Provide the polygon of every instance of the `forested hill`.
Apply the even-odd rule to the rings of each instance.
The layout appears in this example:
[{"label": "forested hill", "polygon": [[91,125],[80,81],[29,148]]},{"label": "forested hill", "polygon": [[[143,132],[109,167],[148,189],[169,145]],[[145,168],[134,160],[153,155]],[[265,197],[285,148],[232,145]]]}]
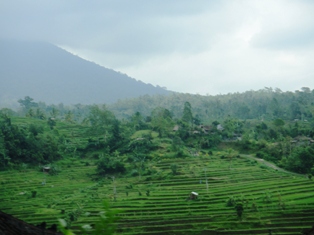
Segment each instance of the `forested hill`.
[{"label": "forested hill", "polygon": [[191,103],[193,113],[201,120],[205,122],[210,122],[216,120],[222,120],[227,118],[250,119],[260,119],[258,120],[280,118],[284,120],[292,120],[296,119],[303,120],[310,120],[314,115],[314,90],[304,87],[294,92],[283,92],[279,89],[266,88],[256,91],[249,91],[242,93],[235,93],[223,95],[211,96],[205,96],[186,94],[175,94],[166,97],[160,96],[145,96],[138,98],[119,101],[109,107],[119,118],[126,118],[139,111],[144,116],[149,116],[155,107],[162,107],[168,109],[174,117],[182,117],[182,107],[185,102]]},{"label": "forested hill", "polygon": [[27,42],[0,40],[0,106],[4,106],[14,100],[15,101],[26,96],[30,96],[37,100],[51,104],[56,104],[60,103],[69,104],[88,104],[111,103],[121,99],[135,97],[146,94],[150,95],[157,94],[169,94],[170,92],[160,87],[143,83],[118,72],[103,67],[78,57],[58,47],[48,43],[36,42]]}]

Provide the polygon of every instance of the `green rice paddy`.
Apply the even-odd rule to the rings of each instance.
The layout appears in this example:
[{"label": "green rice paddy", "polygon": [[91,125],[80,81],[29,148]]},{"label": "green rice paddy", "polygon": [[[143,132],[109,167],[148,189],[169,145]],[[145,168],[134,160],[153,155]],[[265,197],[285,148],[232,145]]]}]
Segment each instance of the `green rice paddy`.
[{"label": "green rice paddy", "polygon": [[[72,231],[79,233],[81,226],[88,224],[93,224],[98,220],[99,214],[102,210],[102,201],[108,200],[112,207],[122,209],[118,226],[117,234],[269,234],[270,229],[273,234],[291,235],[302,234],[302,231],[314,225],[314,182],[303,176],[277,171],[268,167],[262,167],[258,163],[244,157],[234,158],[231,164],[227,159],[221,159],[220,154],[216,152],[213,156],[204,155],[189,158],[152,160],[149,166],[157,171],[156,175],[136,177],[115,175],[115,181],[110,177],[97,181],[93,181],[91,175],[95,173],[96,168],[94,160],[71,158],[64,160],[59,163],[62,169],[58,175],[51,176],[36,169],[26,169],[22,171],[13,170],[0,172],[0,209],[5,212],[34,225],[46,221],[48,225],[58,222],[58,218],[68,218],[70,212],[77,212],[76,217],[72,223]],[[244,210],[241,220],[237,215],[234,206],[227,206],[227,202],[230,198],[243,205]],[[192,191],[196,192],[200,195],[197,200],[186,200]],[[173,175],[170,168],[170,164],[177,164],[179,173]]]}]

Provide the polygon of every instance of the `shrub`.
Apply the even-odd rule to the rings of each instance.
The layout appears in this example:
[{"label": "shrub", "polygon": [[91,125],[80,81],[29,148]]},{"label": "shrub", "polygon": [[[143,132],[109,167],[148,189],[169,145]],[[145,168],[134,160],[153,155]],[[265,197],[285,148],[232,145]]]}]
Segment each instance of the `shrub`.
[{"label": "shrub", "polygon": [[237,213],[238,218],[240,218],[241,220],[242,216],[244,210],[243,205],[242,203],[238,203],[235,207],[235,209]]},{"label": "shrub", "polygon": [[55,165],[51,165],[49,173],[49,175],[56,175],[60,173],[61,172],[61,168]]},{"label": "shrub", "polygon": [[120,162],[113,158],[111,158],[108,156],[103,156],[97,163],[97,174],[101,175],[102,176],[109,174],[120,173],[125,173],[126,171],[126,169],[124,163]]},{"label": "shrub", "polygon": [[134,169],[130,172],[130,173],[131,176],[136,177],[134,176],[139,176],[139,174],[138,170]]},{"label": "shrub", "polygon": [[251,210],[251,212],[257,212],[258,210],[257,205],[254,203],[252,203]]},{"label": "shrub", "polygon": [[135,161],[135,157],[132,155],[128,155],[126,161],[130,163]]},{"label": "shrub", "polygon": [[99,154],[95,153],[93,155],[92,153],[92,158],[95,159],[99,159]]},{"label": "shrub", "polygon": [[145,178],[145,181],[151,181],[153,178],[150,176],[149,176]]},{"label": "shrub", "polygon": [[181,158],[179,157],[184,157],[184,153],[182,149],[181,149],[177,151],[175,156]]},{"label": "shrub", "polygon": [[257,163],[257,161],[255,160],[251,160],[250,163],[252,165],[256,165]]},{"label": "shrub", "polygon": [[266,154],[264,152],[260,151],[256,153],[256,157],[259,158],[264,159]]},{"label": "shrub", "polygon": [[310,147],[297,147],[293,150],[292,155],[288,157],[285,168],[292,171],[303,174],[310,173],[311,173],[314,162],[314,149]]},{"label": "shrub", "polygon": [[232,196],[230,196],[227,200],[226,202],[226,206],[231,207],[236,205],[236,199]]},{"label": "shrub", "polygon": [[32,198],[35,198],[37,194],[37,192],[38,191],[34,190],[30,192],[32,193]]},{"label": "shrub", "polygon": [[171,170],[173,175],[176,175],[177,171],[177,167],[178,168],[176,164],[171,164],[170,167]]},{"label": "shrub", "polygon": [[141,174],[144,176],[152,175],[156,173],[157,173],[157,171],[153,169],[147,169]]}]

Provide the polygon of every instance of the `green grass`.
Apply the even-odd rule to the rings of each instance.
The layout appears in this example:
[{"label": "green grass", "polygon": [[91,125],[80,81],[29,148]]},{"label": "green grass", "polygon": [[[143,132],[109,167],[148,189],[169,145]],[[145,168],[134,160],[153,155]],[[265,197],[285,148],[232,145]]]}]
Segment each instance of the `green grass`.
[{"label": "green grass", "polygon": [[[75,158],[63,160],[59,163],[62,169],[58,176],[50,176],[35,169],[28,169],[24,172],[14,171],[8,171],[0,172],[1,189],[0,194],[0,208],[5,212],[13,215],[30,223],[38,224],[45,220],[48,224],[56,223],[58,218],[66,218],[68,213],[74,210],[81,209],[84,213],[88,212],[89,216],[80,215],[77,220],[72,222],[72,227],[76,232],[81,225],[95,223],[102,208],[102,200],[109,200],[114,208],[122,208],[118,232],[122,234],[201,234],[202,230],[209,234],[257,234],[266,234],[269,228],[276,234],[295,234],[303,228],[308,228],[313,225],[314,217],[314,182],[303,177],[276,171],[269,168],[262,169],[257,165],[248,164],[247,160],[240,158],[234,159],[231,168],[227,159],[221,159],[216,152],[213,156],[192,157],[181,159],[161,159],[157,162],[152,161],[153,167],[161,174],[168,177],[159,179],[153,176],[151,180],[146,180],[148,176],[134,177],[116,175],[115,180],[117,194],[114,202],[113,181],[109,178],[99,182],[92,181],[90,174],[95,174],[95,165],[93,160]],[[242,220],[237,219],[235,208],[226,206],[226,201],[231,196],[241,199],[244,205],[244,211]],[[191,191],[199,192],[199,199],[195,201],[185,201]],[[178,165],[178,175],[172,175],[170,167],[173,163]],[[36,197],[32,198],[30,193],[34,190],[38,191]],[[208,192],[205,181],[205,167],[208,183]],[[256,206],[257,211],[252,210],[253,202]],[[271,195],[268,203],[265,195]],[[46,184],[42,185],[42,180],[46,178]],[[145,194],[149,188],[150,196]],[[86,167],[85,162],[91,163]],[[134,187],[128,189],[129,184]]]},{"label": "green grass", "polygon": [[151,134],[152,138],[156,138],[158,135],[158,133],[154,131],[148,130],[138,130],[140,131],[136,131],[131,137],[133,139],[140,138],[147,135]]},{"label": "green grass", "polygon": [[[51,131],[54,135],[64,136],[69,149],[68,157],[54,164],[61,168],[60,174],[53,176],[48,175],[35,168],[26,168],[21,171],[13,170],[0,172],[0,210],[33,224],[38,224],[45,221],[50,225],[57,222],[59,218],[69,219],[69,213],[76,212],[81,212],[77,219],[72,222],[72,229],[77,232],[83,224],[93,224],[98,220],[99,212],[103,210],[102,203],[106,199],[115,208],[124,209],[120,216],[118,233],[123,234],[256,234],[267,234],[270,228],[274,234],[298,235],[302,229],[312,227],[314,219],[314,182],[303,176],[277,171],[267,167],[263,167],[251,160],[244,158],[234,158],[231,163],[227,158],[220,158],[227,153],[215,151],[212,157],[205,154],[195,157],[174,158],[174,154],[171,150],[171,139],[156,139],[157,133],[153,133],[153,141],[158,142],[159,148],[149,154],[153,159],[146,164],[158,173],[150,176],[132,177],[125,175],[115,175],[116,201],[114,199],[114,186],[111,177],[105,178],[98,182],[93,180],[91,176],[96,172],[95,159],[88,154],[81,156],[75,152],[75,148],[87,146],[89,138],[93,138],[84,127],[58,121],[55,130],[50,130],[46,121],[35,119],[14,118],[14,123],[26,127],[30,124],[42,125],[47,132]],[[227,207],[226,202],[231,196],[244,204],[244,210],[242,220],[238,219],[234,207]],[[199,192],[199,199],[195,201],[185,201],[191,191]],[[148,133],[147,131],[137,131],[132,138],[138,138]],[[176,164],[178,169],[176,175],[172,175],[171,164]],[[32,191],[36,191],[36,197],[32,197]],[[151,196],[145,195],[148,189]],[[127,157],[120,155],[120,160]],[[132,165],[128,165],[128,169],[132,169]],[[45,180],[46,184],[41,184]]]}]

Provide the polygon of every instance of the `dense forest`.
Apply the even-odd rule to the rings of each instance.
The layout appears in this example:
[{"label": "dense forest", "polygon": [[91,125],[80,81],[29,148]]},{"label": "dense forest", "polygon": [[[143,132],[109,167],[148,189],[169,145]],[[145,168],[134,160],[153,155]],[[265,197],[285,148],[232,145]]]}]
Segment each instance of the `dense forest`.
[{"label": "dense forest", "polygon": [[137,110],[147,117],[155,107],[160,106],[168,109],[176,117],[182,116],[182,103],[187,101],[193,106],[193,113],[199,117],[205,122],[209,122],[220,119],[219,120],[231,117],[245,120],[246,119],[271,120],[275,118],[280,118],[286,120],[293,120],[295,119],[304,120],[312,118],[314,113],[313,106],[314,93],[310,88],[304,87],[294,92],[284,92],[277,88],[266,88],[256,91],[249,91],[242,93],[230,93],[225,95],[207,96],[184,94],[178,93],[168,97],[162,96],[154,96],[156,97],[145,96],[138,98],[120,101],[111,106],[112,111],[119,117],[127,117],[133,114],[133,110]]},{"label": "dense forest", "polygon": [[[43,164],[50,164],[67,156],[77,155],[83,157],[93,152],[101,152],[98,165],[98,175],[105,175],[113,171],[126,172],[124,162],[131,162],[138,164],[144,159],[152,157],[150,152],[159,148],[164,140],[172,144],[172,150],[168,157],[181,157],[201,151],[205,151],[209,153],[213,150],[221,148],[228,149],[230,153],[227,157],[232,158],[235,152],[253,154],[257,157],[273,162],[279,166],[291,171],[304,174],[313,174],[314,154],[314,90],[304,87],[300,91],[290,92],[283,92],[279,89],[266,88],[262,90],[215,96],[205,96],[185,94],[174,94],[170,96],[145,96],[133,99],[122,100],[110,106],[102,105],[82,105],[66,106],[62,104],[54,105],[47,105],[42,102],[36,102],[29,96],[19,100],[20,109],[15,111],[8,108],[1,109],[0,130],[0,147],[1,169],[19,168],[26,164],[34,165]],[[79,127],[86,137],[86,141],[81,143],[71,142],[71,136],[59,132],[57,125],[74,125]],[[123,162],[115,159],[118,154],[127,156]]]}]

